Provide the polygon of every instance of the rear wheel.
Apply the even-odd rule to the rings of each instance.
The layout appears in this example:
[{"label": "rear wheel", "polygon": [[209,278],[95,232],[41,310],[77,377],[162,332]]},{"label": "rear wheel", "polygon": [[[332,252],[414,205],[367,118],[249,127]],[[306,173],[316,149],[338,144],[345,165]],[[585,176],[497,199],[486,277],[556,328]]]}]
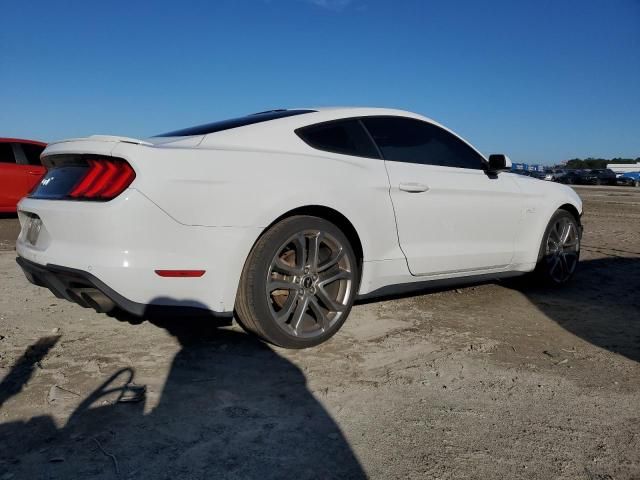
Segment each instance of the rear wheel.
[{"label": "rear wheel", "polygon": [[359,276],[357,259],[347,237],[333,224],[321,218],[309,216],[294,216],[281,221],[266,232],[256,243],[246,262],[240,282],[236,303],[236,313],[239,321],[245,329],[276,345],[288,348],[306,348],[322,343],[335,334],[346,320],[354,300]]},{"label": "rear wheel", "polygon": [[543,282],[552,285],[561,285],[569,281],[575,272],[579,260],[580,250],[580,227],[577,219],[570,212],[558,209],[552,217],[544,234],[540,250],[536,273]]}]

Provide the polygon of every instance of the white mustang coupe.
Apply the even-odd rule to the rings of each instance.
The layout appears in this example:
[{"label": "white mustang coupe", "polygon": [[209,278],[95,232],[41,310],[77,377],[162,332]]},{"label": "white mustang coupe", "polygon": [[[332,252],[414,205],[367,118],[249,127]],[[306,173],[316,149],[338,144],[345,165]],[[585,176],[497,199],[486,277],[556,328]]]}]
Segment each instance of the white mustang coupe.
[{"label": "white mustang coupe", "polygon": [[275,344],[292,348],[310,347],[328,339],[342,326],[356,297],[362,298],[425,286],[425,282],[461,283],[533,272],[552,284],[565,284],[576,270],[580,248],[582,203],[570,187],[509,173],[511,163],[505,155],[483,156],[464,140],[430,119],[406,111],[372,108],[326,108],[269,111],[162,134],[145,140],[110,136],[93,136],[49,144],[41,157],[49,171],[35,190],[18,204],[22,229],[17,242],[18,262],[31,282],[48,288],[56,295],[105,313],[116,307],[141,316],[151,307],[193,307],[236,317],[244,328]]}]

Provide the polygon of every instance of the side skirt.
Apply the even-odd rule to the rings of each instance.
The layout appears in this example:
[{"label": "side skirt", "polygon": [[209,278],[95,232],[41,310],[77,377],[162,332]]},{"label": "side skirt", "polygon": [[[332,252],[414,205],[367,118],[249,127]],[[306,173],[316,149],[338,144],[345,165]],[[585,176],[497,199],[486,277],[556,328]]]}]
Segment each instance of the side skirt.
[{"label": "side skirt", "polygon": [[387,297],[422,292],[427,293],[430,291],[445,289],[449,287],[492,282],[500,279],[520,276],[530,272],[513,271],[501,272],[468,276],[462,277],[414,282],[390,285],[375,290],[366,294],[356,296],[356,302],[368,303],[366,301]]}]

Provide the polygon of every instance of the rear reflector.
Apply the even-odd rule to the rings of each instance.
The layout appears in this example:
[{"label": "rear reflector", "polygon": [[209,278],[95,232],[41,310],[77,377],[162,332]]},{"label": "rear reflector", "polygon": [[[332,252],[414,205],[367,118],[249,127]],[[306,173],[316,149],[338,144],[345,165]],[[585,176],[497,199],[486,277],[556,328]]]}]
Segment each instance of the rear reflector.
[{"label": "rear reflector", "polygon": [[162,277],[201,277],[205,274],[205,270],[155,270],[156,274]]},{"label": "rear reflector", "polygon": [[127,188],[131,183],[135,177],[135,173],[130,165],[125,160],[103,158],[105,159],[88,159],[89,168],[86,173],[70,191],[69,196],[75,199],[85,199],[108,200],[114,198]]}]

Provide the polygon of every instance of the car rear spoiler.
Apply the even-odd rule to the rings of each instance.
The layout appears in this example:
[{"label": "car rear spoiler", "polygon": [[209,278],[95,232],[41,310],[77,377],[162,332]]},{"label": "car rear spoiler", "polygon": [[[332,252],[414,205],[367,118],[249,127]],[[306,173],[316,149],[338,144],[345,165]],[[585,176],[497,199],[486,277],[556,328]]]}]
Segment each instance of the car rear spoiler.
[{"label": "car rear spoiler", "polygon": [[110,142],[111,143],[128,143],[142,145],[146,145],[150,146],[153,145],[152,143],[139,139],[129,137],[106,135],[91,135],[91,136],[79,138],[66,139],[58,141],[52,142],[48,145],[54,145],[62,143],[85,141]]}]

